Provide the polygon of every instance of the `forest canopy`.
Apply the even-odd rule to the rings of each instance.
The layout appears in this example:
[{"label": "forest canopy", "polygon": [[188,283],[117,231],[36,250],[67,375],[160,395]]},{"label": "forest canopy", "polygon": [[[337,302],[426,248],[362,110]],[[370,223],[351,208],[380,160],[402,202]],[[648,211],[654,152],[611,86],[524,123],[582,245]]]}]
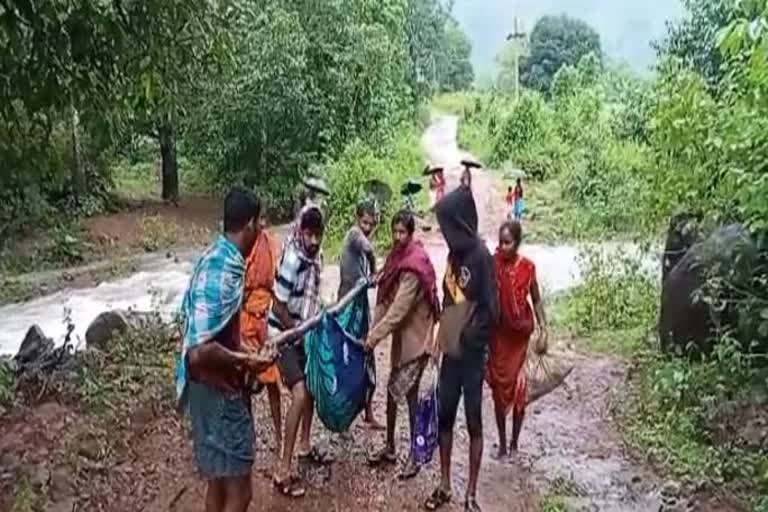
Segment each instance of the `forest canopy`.
[{"label": "forest canopy", "polygon": [[187,182],[214,187],[241,183],[257,187],[284,208],[300,175],[311,165],[337,156],[352,139],[369,139],[401,122],[415,120],[421,104],[436,90],[457,90],[468,86],[473,80],[468,40],[448,10],[437,0],[330,0],[322,2],[266,0],[189,2],[181,0],[151,0],[35,2],[12,0],[0,4],[0,234],[5,235],[57,218],[56,212],[79,215],[97,212],[114,202],[116,168],[143,163],[143,173],[151,173],[154,165],[162,179],[162,199],[177,201]]}]

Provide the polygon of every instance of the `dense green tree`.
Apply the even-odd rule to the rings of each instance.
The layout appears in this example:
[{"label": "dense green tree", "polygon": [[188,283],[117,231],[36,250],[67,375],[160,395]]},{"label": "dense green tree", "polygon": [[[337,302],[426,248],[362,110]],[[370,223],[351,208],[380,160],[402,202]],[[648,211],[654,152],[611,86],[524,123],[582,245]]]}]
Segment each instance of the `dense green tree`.
[{"label": "dense green tree", "polygon": [[703,76],[711,88],[715,87],[722,76],[722,61],[721,54],[716,41],[718,32],[727,25],[734,12],[734,7],[736,3],[731,0],[682,0],[688,15],[678,22],[668,23],[668,31],[666,37],[655,45],[658,56],[662,59],[673,57]]},{"label": "dense green tree", "polygon": [[440,85],[442,90],[447,91],[454,91],[468,89],[472,84],[474,80],[474,73],[470,59],[472,47],[470,42],[466,35],[461,29],[453,18],[449,18],[446,22],[444,31],[445,43],[444,47],[445,63],[444,70],[440,78]]},{"label": "dense green tree", "polygon": [[[299,175],[311,164],[335,157],[352,139],[374,140],[379,134],[403,120],[414,120],[418,105],[437,90],[466,88],[472,83],[469,42],[440,0],[300,0],[212,1],[146,0],[31,2],[27,0],[0,1],[0,194],[2,229],[10,232],[47,215],[44,209],[75,194],[75,205],[88,206],[94,194],[106,200],[112,187],[110,172],[115,155],[130,153],[137,141],[152,140],[162,162],[162,198],[174,201],[180,196],[177,156],[193,159],[198,172],[214,172],[220,183],[245,182],[277,196],[290,194]],[[31,211],[29,205],[41,205],[41,211]]]},{"label": "dense green tree", "polygon": [[529,44],[529,53],[521,62],[521,82],[527,87],[548,94],[555,75],[564,65],[576,65],[582,57],[592,52],[598,57],[598,61],[602,61],[602,53],[599,36],[594,29],[581,20],[562,15],[560,16],[545,16],[539,19],[531,32]]}]

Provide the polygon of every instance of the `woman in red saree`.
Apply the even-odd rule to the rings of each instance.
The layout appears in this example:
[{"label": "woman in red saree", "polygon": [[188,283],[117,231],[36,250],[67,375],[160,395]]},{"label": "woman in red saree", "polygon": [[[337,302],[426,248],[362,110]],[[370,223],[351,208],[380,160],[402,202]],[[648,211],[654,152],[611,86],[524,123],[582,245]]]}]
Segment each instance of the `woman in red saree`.
[{"label": "woman in red saree", "polygon": [[[257,351],[267,339],[267,318],[272,302],[277,257],[278,253],[276,243],[263,228],[246,260],[243,301],[240,318],[240,328],[242,344]],[[276,364],[274,364],[254,377],[258,382],[265,385],[267,390],[275,433],[276,454],[279,458],[282,442],[281,409],[281,399],[279,387],[280,375]],[[262,227],[266,224],[264,216],[260,220]]]},{"label": "woman in red saree", "polygon": [[508,450],[516,451],[525,413],[527,398],[527,385],[525,367],[529,341],[537,324],[540,331],[542,343],[537,343],[537,349],[546,351],[546,321],[534,263],[518,253],[522,236],[522,229],[518,220],[503,223],[499,231],[499,245],[494,256],[494,269],[496,274],[501,314],[500,322],[491,337],[486,377],[492,392],[499,435],[499,458],[508,454],[506,430],[506,418],[511,410],[513,417],[512,439]]}]

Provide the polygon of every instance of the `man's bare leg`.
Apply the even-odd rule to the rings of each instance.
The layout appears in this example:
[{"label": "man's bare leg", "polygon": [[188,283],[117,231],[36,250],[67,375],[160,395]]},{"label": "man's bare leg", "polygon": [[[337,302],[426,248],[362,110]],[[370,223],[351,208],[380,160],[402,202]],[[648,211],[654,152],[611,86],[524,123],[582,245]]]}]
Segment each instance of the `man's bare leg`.
[{"label": "man's bare leg", "polygon": [[282,457],[280,467],[276,475],[276,479],[281,482],[289,478],[291,474],[291,465],[295,443],[300,421],[304,412],[305,406],[308,396],[303,382],[298,382],[293,387],[291,393],[292,396],[291,403],[287,412],[285,424],[285,432]]},{"label": "man's bare leg", "polygon": [[483,439],[481,431],[480,433],[470,433],[469,467],[469,475],[466,498],[474,498],[476,494],[478,478],[481,465],[483,446]]},{"label": "man's bare leg", "polygon": [[440,488],[447,494],[451,494],[451,463],[452,451],[453,435],[452,431],[439,434],[440,461],[441,471],[441,477]]},{"label": "man's bare leg", "polygon": [[301,436],[299,447],[299,454],[306,454],[310,452],[311,448],[311,444],[310,440],[312,423],[314,410],[314,401],[308,393],[305,393],[305,397],[301,420],[302,427]]},{"label": "man's bare leg", "polygon": [[226,504],[221,512],[246,512],[252,497],[252,492],[251,475],[249,474],[242,477],[225,479],[223,481],[225,489]]},{"label": "man's bare leg", "polygon": [[207,481],[207,485],[205,507],[205,512],[223,512],[225,505],[225,485],[221,479],[211,479]]},{"label": "man's bare leg", "polygon": [[275,439],[275,450],[276,456],[279,460],[282,450],[282,422],[281,393],[279,387],[276,383],[266,385],[273,424]]}]

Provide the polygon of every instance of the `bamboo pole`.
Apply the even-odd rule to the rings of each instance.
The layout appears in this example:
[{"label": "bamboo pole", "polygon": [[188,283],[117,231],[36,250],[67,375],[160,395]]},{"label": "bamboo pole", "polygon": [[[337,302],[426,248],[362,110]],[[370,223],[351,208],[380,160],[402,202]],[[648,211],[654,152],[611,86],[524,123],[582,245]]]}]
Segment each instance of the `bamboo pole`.
[{"label": "bamboo pole", "polygon": [[[320,323],[324,313],[323,311],[304,321],[297,326],[282,332],[278,335],[267,340],[264,344],[265,348],[279,350],[292,343],[296,342],[303,337],[306,332],[315,327]],[[353,289],[341,298],[338,302],[327,309],[324,314],[334,315],[350,304],[359,293],[371,286],[371,280],[362,277],[358,282]]]}]

